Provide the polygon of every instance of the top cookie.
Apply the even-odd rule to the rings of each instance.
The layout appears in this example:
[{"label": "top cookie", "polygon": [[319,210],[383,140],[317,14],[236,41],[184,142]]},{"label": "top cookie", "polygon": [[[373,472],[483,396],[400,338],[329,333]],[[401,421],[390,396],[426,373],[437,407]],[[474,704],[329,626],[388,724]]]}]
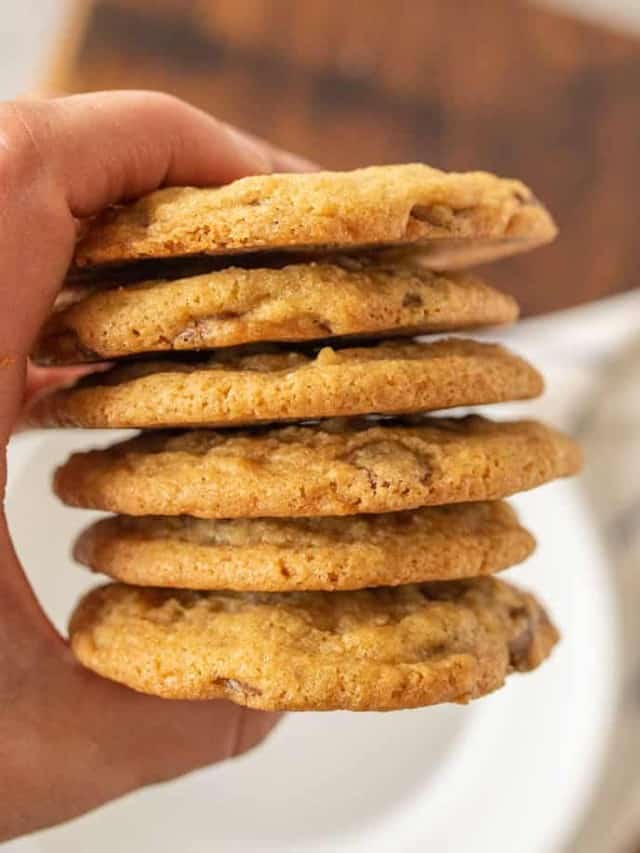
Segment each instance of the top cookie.
[{"label": "top cookie", "polygon": [[430,266],[436,269],[457,268],[532,248],[551,240],[557,232],[553,220],[524,184],[483,172],[446,173],[422,164],[368,167],[348,172],[327,172],[251,176],[216,189],[168,188],[150,194],[131,205],[112,209],[91,223],[77,247],[74,265],[84,267],[152,258],[289,249],[302,250],[351,249],[422,244]]},{"label": "top cookie", "polygon": [[162,351],[193,351],[261,342],[294,342],[349,336],[414,335],[513,322],[519,313],[515,301],[469,274],[436,274],[423,268],[409,255],[391,260],[375,256],[345,256],[308,263],[289,263],[283,267],[229,268],[172,280],[151,280],[111,288],[94,282],[63,289],[36,345],[33,358],[42,364],[68,364]]}]

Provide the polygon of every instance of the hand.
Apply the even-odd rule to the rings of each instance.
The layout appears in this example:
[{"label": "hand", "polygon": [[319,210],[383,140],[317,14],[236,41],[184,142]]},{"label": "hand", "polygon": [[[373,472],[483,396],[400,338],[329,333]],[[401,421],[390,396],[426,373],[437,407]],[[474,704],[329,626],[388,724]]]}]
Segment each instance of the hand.
[{"label": "hand", "polygon": [[[208,185],[222,183],[251,173],[309,168],[306,162],[243,134],[167,95],[139,92],[114,92],[41,101],[0,104],[0,493],[4,507],[7,442],[19,418],[21,407],[33,389],[66,378],[67,372],[27,372],[28,356],[37,332],[50,309],[73,255],[77,218],[92,216],[109,204],[138,196],[162,185]],[[92,674],[75,663],[65,640],[55,632],[36,600],[12,547],[4,512],[0,511],[0,820],[0,841],[69,819],[136,788],[167,779],[238,754],[257,744],[275,724],[276,715],[248,710],[224,701],[196,703],[163,700],[141,695]]]}]

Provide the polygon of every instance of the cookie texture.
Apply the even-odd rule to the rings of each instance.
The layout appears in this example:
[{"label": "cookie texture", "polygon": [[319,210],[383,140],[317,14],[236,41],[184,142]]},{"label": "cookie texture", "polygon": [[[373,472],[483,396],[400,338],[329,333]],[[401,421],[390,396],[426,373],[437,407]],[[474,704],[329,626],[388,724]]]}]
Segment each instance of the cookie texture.
[{"label": "cookie texture", "polygon": [[301,341],[350,336],[405,335],[447,331],[513,322],[518,314],[516,302],[470,274],[436,274],[408,261],[390,261],[344,256],[331,261],[290,264],[280,268],[249,269],[234,267],[177,280],[153,281],[106,288],[94,283],[69,288],[60,296],[57,308],[45,324],[32,356],[41,364],[68,364],[162,351],[191,351],[260,342]]},{"label": "cookie texture", "polygon": [[145,434],[107,449],[75,454],[55,473],[54,491],[66,504],[132,515],[188,515],[205,518],[308,516],[336,516],[410,509],[422,506],[497,499],[576,472],[581,467],[581,451],[568,437],[535,421],[495,422],[476,415],[458,419],[421,417],[399,419],[337,419],[315,424],[243,431],[198,431]]},{"label": "cookie texture", "polygon": [[116,516],[98,521],[81,534],[73,551],[77,561],[123,582],[136,585],[211,590],[229,589],[240,591],[341,590],[480,576],[497,572],[525,559],[535,548],[533,536],[519,524],[516,514],[506,503],[498,501],[426,508],[386,514],[330,518],[208,520],[185,517],[144,517]]},{"label": "cookie texture", "polygon": [[543,392],[543,379],[531,365],[499,346],[458,339],[427,343],[386,342],[371,346],[336,350],[325,346],[317,354],[291,351],[278,351],[246,356],[233,353],[216,354],[199,361],[142,361],[118,366],[82,379],[72,388],[59,390],[41,397],[33,407],[29,418],[34,425],[116,428],[221,427],[281,420],[293,420],[351,415],[408,413],[534,397]]},{"label": "cookie texture", "polygon": [[422,164],[376,166],[348,172],[327,172],[252,176],[215,189],[169,188],[154,192],[129,206],[114,208],[92,222],[77,247],[75,263],[78,268],[140,259],[185,256],[203,253],[218,254],[285,249],[303,250],[350,249],[395,245],[424,244],[432,267],[446,269],[528,249],[553,239],[556,232],[553,220],[524,184],[483,172],[446,173]]},{"label": "cookie texture", "polygon": [[492,577],[472,580],[344,592],[235,593],[162,590],[113,584],[93,590],[79,603],[70,623],[71,646],[79,661],[96,672],[139,691],[170,698],[189,699],[225,698],[254,708],[276,710],[392,710],[448,702],[466,702],[501,687],[508,673],[534,669],[548,656],[559,635],[534,597]]}]

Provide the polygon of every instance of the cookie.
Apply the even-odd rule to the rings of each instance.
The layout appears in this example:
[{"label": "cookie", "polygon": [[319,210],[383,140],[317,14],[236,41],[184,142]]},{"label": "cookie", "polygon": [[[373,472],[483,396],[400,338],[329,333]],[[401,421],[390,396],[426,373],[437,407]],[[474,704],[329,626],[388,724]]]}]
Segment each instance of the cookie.
[{"label": "cookie", "polygon": [[553,239],[557,230],[549,214],[523,183],[482,172],[448,173],[420,164],[369,167],[349,172],[262,175],[245,178],[215,189],[169,188],[154,192],[130,205],[111,209],[90,223],[76,249],[75,267],[95,266],[152,258],[289,249],[299,250],[355,249],[387,246],[422,245],[432,268],[448,269],[529,249]]},{"label": "cookie", "polygon": [[112,584],[93,590],[78,604],[70,624],[71,648],[81,663],[99,674],[146,693],[169,698],[186,699],[223,698],[261,710],[393,710],[449,702],[463,703],[499,688],[511,672],[535,669],[549,654],[559,635],[539,603],[530,595],[492,577],[469,580],[344,592],[235,593],[163,590]]},{"label": "cookie", "polygon": [[42,331],[32,357],[41,364],[71,364],[153,352],[209,349],[258,342],[303,341],[336,337],[422,334],[513,322],[519,313],[514,298],[496,291],[471,274],[436,274],[406,260],[385,263],[371,258],[341,257],[332,261],[290,264],[281,268],[246,269],[234,267],[171,281],[147,281],[125,286],[105,288],[93,283],[66,289]]},{"label": "cookie", "polygon": [[190,431],[174,433],[148,433],[101,450],[76,453],[55,473],[54,489],[66,504],[132,515],[188,515],[205,518],[308,516],[377,513],[459,502],[497,499],[576,472],[581,464],[581,451],[568,437],[535,421],[496,422],[477,416],[454,419],[422,417],[399,419],[337,419],[316,424],[241,431]]},{"label": "cookie", "polygon": [[71,388],[54,391],[36,401],[29,416],[33,425],[116,428],[221,427],[282,420],[311,419],[350,415],[408,413],[534,397],[543,391],[542,377],[531,365],[499,346],[458,339],[427,343],[386,342],[372,346],[335,350],[326,346],[317,353],[278,351],[246,356],[238,353],[219,353],[197,361],[140,361],[122,365],[84,378]]},{"label": "cookie", "polygon": [[74,557],[89,568],[130,584],[203,590],[229,589],[244,591],[342,590],[471,577],[497,572],[523,560],[531,554],[535,546],[534,537],[519,524],[515,511],[501,501],[426,508],[378,515],[325,518],[205,520],[188,517],[144,517],[116,516],[98,521],[81,534],[74,549]]}]

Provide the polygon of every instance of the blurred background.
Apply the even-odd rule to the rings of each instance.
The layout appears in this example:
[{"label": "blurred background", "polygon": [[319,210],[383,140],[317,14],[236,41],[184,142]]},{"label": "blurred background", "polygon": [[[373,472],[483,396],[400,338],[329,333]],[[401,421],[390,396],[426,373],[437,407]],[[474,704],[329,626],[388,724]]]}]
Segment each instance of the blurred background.
[{"label": "blurred background", "polygon": [[[98,0],[75,5],[55,61],[39,82],[52,91],[84,91],[116,87],[161,88],[332,168],[417,160],[460,171],[480,167],[525,178],[552,209],[562,229],[562,241],[534,255],[495,266],[497,284],[516,291],[525,311],[542,311],[633,287],[640,258],[640,242],[636,238],[635,198],[627,190],[637,162],[640,127],[640,41],[622,28],[618,32],[515,0],[191,0]],[[611,22],[640,25],[640,4],[635,0],[591,0],[573,5],[603,15],[617,7]]]},{"label": "blurred background", "polygon": [[[486,840],[472,849],[506,853],[638,853],[640,847],[640,620],[635,616],[640,595],[640,292],[637,197],[640,156],[640,2],[633,0],[564,0],[534,4],[510,0],[311,0],[24,0],[3,5],[0,21],[0,98],[118,88],[153,88],[172,92],[219,116],[333,168],[418,160],[454,171],[481,168],[524,179],[549,206],[560,226],[561,239],[539,251],[486,268],[488,280],[515,294],[529,320],[501,336],[547,371],[550,388],[542,415],[577,434],[587,448],[589,464],[578,490],[554,507],[555,571],[567,573],[558,606],[569,655],[549,689],[549,702],[571,714],[546,761],[547,772],[532,802],[524,781],[530,772],[524,756],[513,777],[499,775],[500,743],[491,758],[468,749],[458,771],[474,777],[478,799],[476,819],[487,823]],[[276,840],[278,835],[226,836],[220,848],[211,804],[211,837],[183,838],[182,849],[416,850],[440,836],[423,835],[428,796],[441,798],[453,823],[460,811],[443,793],[420,795],[406,816],[406,843],[385,833],[383,784],[377,821],[334,837],[330,847]],[[57,831],[9,846],[16,850],[95,850],[96,825],[80,821],[75,830]],[[538,694],[534,715],[528,698],[518,705],[521,729],[511,737],[536,739],[556,718]],[[491,821],[521,825],[511,845],[493,840]],[[321,757],[306,754],[304,732],[298,722],[297,758],[310,762]],[[519,786],[524,790],[518,811],[499,808]],[[539,837],[523,829],[528,819],[551,824]],[[145,800],[146,815],[161,814],[162,800]],[[540,590],[550,598],[554,581],[550,570]],[[347,777],[329,784],[345,787],[342,805],[349,809]],[[16,506],[31,509],[29,493],[21,490]],[[445,780],[447,759],[438,753],[437,772]],[[551,511],[544,494],[531,513]],[[560,756],[573,747],[578,758],[569,765]],[[384,724],[378,749],[384,750],[390,724]],[[406,723],[410,736],[420,738],[420,726]],[[130,823],[110,812],[122,833]],[[176,783],[173,803],[188,790]],[[472,850],[456,843],[446,850]]]}]

